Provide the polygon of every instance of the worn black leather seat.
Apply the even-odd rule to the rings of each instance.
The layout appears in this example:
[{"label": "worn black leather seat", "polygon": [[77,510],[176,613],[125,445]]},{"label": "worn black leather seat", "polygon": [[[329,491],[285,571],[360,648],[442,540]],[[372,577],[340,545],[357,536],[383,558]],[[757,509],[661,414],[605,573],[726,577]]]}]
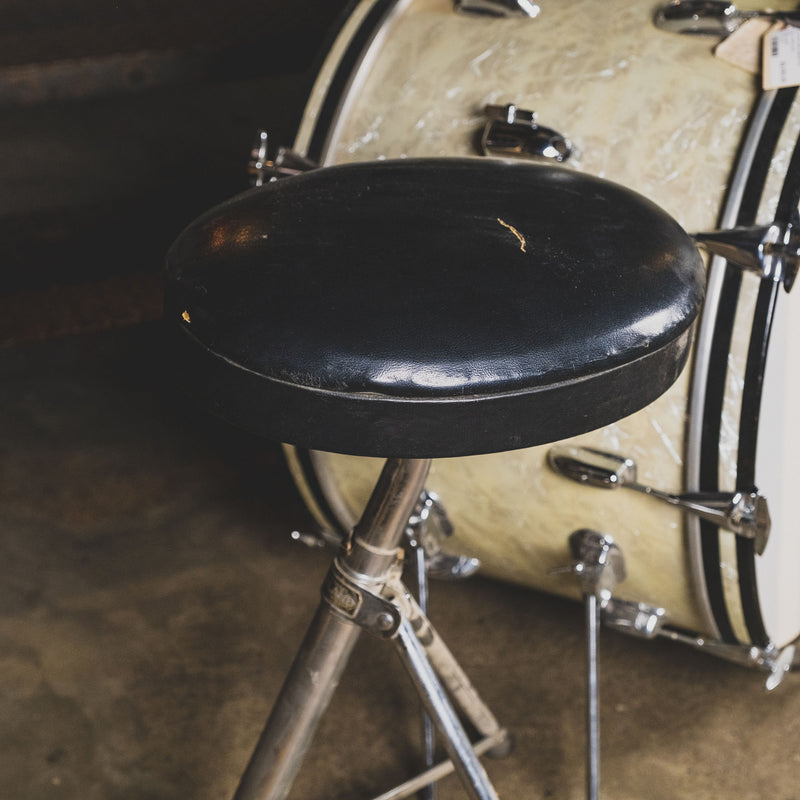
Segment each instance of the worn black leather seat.
[{"label": "worn black leather seat", "polygon": [[330,167],[254,189],[210,211],[183,231],[167,257],[167,318],[173,324],[179,379],[198,399],[234,423],[271,438],[311,448],[371,456],[444,457],[507,450],[557,440],[608,424],[648,404],[673,382],[687,358],[693,321],[703,296],[703,267],[692,241],[670,217],[647,200],[618,185],[560,168],[474,159],[406,160]]}]

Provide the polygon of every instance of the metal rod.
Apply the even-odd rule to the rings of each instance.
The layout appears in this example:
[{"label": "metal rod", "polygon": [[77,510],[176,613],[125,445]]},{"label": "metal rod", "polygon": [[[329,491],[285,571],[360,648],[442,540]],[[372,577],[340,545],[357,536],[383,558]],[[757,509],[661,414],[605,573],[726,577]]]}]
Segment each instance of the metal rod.
[{"label": "metal rod", "polygon": [[397,551],[410,517],[414,510],[424,486],[431,463],[429,459],[388,459],[383,469],[360,520],[355,527],[344,557],[338,560],[344,569],[355,575],[381,580],[397,559]]},{"label": "metal rod", "polygon": [[587,800],[597,800],[599,792],[599,701],[598,668],[599,614],[597,595],[589,593],[585,595],[586,626],[587,634],[586,667],[586,788]]},{"label": "metal rod", "polygon": [[[449,759],[442,762],[423,773],[397,786],[374,799],[375,800],[403,800],[416,792],[420,789],[453,773],[455,768],[453,762]],[[482,739],[474,745],[473,751],[478,758],[498,746],[502,745],[506,737],[506,732],[502,730],[492,736]]]},{"label": "metal rod", "polygon": [[296,776],[320,719],[328,705],[361,631],[359,627],[339,617],[325,605],[321,604],[303,642],[234,796],[234,800],[276,800],[286,797]]},{"label": "metal rod", "polygon": [[491,736],[503,729],[491,710],[482,699],[461,666],[414,599],[400,582],[391,581],[389,585],[389,589],[421,643],[427,659],[459,708],[480,734],[485,737]]},{"label": "metal rod", "polygon": [[[413,549],[416,570],[417,598],[419,606],[423,613],[427,616],[429,601],[429,588],[426,557],[425,551],[421,543],[417,542]],[[433,721],[428,713],[423,710],[422,719],[423,762],[426,772],[435,766],[435,730]],[[419,793],[419,800],[436,800],[437,794],[437,788],[435,782],[421,787]]]},{"label": "metal rod", "polygon": [[394,640],[399,654],[427,709],[434,720],[456,771],[469,797],[473,800],[499,800],[493,788],[483,767],[474,752],[472,746],[441,685],[409,621],[404,619]]}]

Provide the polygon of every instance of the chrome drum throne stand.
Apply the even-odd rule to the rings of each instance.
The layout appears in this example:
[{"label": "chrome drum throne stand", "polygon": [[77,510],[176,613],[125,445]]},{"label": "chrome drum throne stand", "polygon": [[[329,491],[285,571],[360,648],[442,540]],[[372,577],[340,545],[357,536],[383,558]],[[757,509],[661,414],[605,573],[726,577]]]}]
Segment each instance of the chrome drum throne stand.
[{"label": "chrome drum throne stand", "polygon": [[640,196],[613,184],[557,168],[472,159],[431,159],[349,165],[327,168],[263,186],[215,208],[184,231],[168,254],[166,315],[177,377],[194,401],[257,434],[306,448],[388,458],[364,515],[333,564],[323,586],[321,603],[237,791],[235,800],[275,800],[286,796],[362,627],[394,642],[470,798],[485,800],[497,797],[453,707],[452,700],[484,736],[483,748],[501,743],[505,734],[398,579],[398,551],[409,518],[422,493],[431,459],[503,451],[555,441],[609,424],[651,402],[674,381],[688,356],[692,323],[702,300],[703,268],[692,241],[670,217]]}]

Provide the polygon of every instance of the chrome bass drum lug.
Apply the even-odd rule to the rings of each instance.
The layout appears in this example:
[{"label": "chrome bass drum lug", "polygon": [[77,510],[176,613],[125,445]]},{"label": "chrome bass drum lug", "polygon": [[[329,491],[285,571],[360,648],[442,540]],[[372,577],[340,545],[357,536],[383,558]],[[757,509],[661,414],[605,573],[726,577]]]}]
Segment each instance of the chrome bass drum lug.
[{"label": "chrome bass drum lug", "polygon": [[493,17],[513,17],[534,18],[538,16],[541,10],[539,6],[529,0],[454,0],[454,9],[458,12],[466,14],[481,15]]},{"label": "chrome bass drum lug", "polygon": [[540,160],[559,163],[566,162],[573,153],[573,145],[565,136],[550,128],[538,125],[536,112],[518,108],[515,104],[511,103],[504,106],[490,105],[485,106],[485,113],[488,119],[481,138],[481,151],[483,155],[505,158]]},{"label": "chrome bass drum lug", "polygon": [[734,32],[750,19],[759,18],[783,22],[790,25],[800,25],[800,11],[741,10],[733,3],[722,0],[672,0],[656,11],[654,20],[656,27],[674,33],[700,35],[711,35],[725,37]]}]

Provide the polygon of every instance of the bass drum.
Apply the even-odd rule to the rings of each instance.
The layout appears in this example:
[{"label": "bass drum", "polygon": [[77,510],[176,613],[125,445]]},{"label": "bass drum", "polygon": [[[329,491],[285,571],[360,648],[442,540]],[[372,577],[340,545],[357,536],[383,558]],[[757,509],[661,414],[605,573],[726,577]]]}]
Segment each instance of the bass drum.
[{"label": "bass drum", "polygon": [[[792,89],[760,94],[753,76],[714,57],[710,40],[664,32],[653,26],[651,3],[610,0],[600,8],[594,0],[543,0],[536,19],[504,19],[456,14],[447,0],[368,0],[353,7],[320,70],[294,148],[322,165],[387,158],[476,155],[486,105],[513,104],[536,111],[541,123],[564,134],[576,147],[568,166],[622,183],[655,201],[690,231],[772,222],[778,210],[796,217],[800,159],[795,149],[800,129],[800,106]],[[624,554],[628,578],[614,590],[619,599],[665,609],[666,630],[706,642],[713,651],[746,659],[777,653],[800,633],[800,543],[789,499],[800,472],[800,422],[790,403],[800,395],[800,307],[800,290],[788,294],[781,284],[714,259],[710,265],[707,299],[690,367],[664,397],[623,421],[565,443],[618,454],[637,462],[638,482],[670,492],[760,490],[771,508],[772,530],[764,555],[756,555],[753,542],[642,494],[627,490],[608,491],[577,485],[547,467],[548,446],[493,455],[433,461],[428,487],[439,495],[456,529],[446,549],[479,558],[487,574],[556,594],[578,597],[578,581],[550,571],[571,561],[567,538],[576,529],[591,528],[613,536]],[[287,448],[289,464],[306,502],[323,528],[347,532],[359,515],[381,466],[373,460]]]}]

